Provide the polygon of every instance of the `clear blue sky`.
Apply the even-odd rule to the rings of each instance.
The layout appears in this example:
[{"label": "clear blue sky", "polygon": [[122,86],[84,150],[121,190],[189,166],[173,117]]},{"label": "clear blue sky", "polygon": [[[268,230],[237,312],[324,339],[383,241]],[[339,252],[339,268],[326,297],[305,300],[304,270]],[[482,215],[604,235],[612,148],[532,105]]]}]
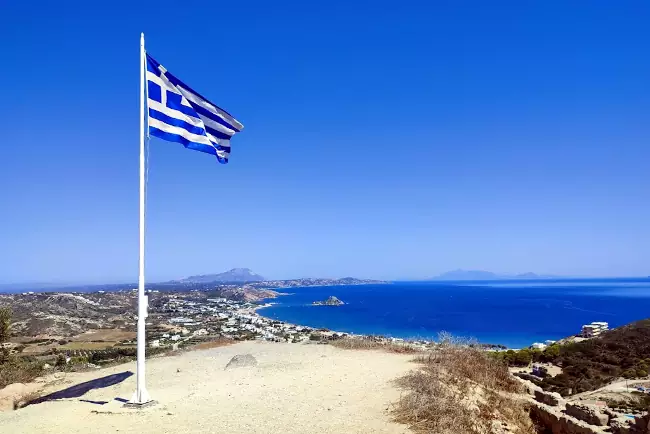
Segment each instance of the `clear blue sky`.
[{"label": "clear blue sky", "polygon": [[3,133],[0,146],[0,282],[111,282],[136,280],[138,249],[138,149],[139,33],[145,31],[148,52],[180,78],[236,116],[247,128],[234,138],[230,164],[220,166],[212,156],[183,149],[181,145],[152,138],[147,224],[147,277],[153,281],[246,266],[270,278],[348,275],[383,278],[424,278],[455,268],[576,275],[648,275],[650,252],[650,2],[595,1],[262,2],[160,1],[114,2],[5,2],[1,5],[0,48],[4,104],[0,107]]}]

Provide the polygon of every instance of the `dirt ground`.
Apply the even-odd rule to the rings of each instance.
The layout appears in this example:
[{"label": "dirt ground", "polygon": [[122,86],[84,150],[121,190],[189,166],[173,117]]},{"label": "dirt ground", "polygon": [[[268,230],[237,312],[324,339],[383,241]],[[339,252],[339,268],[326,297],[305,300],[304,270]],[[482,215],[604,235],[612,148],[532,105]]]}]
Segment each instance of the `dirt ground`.
[{"label": "dirt ground", "polygon": [[[135,362],[91,372],[67,374],[58,384],[46,387],[44,393],[59,392],[53,399],[14,411],[0,413],[0,425],[9,432],[87,433],[119,432],[124,433],[296,433],[408,433],[407,427],[392,422],[388,411],[390,404],[398,400],[400,392],[391,381],[418,366],[410,362],[412,356],[373,351],[343,350],[327,345],[250,342],[184,353],[177,356],[149,359],[147,363],[148,390],[158,404],[146,410],[123,409],[123,401],[130,399],[135,387]],[[251,354],[259,361],[257,366],[223,370],[231,358],[238,354]]]}]

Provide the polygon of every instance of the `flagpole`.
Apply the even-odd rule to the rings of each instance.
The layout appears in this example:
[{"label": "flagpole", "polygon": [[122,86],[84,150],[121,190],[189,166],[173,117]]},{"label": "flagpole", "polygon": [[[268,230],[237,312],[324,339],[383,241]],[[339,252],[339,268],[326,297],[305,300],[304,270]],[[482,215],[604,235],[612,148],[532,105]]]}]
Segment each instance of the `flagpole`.
[{"label": "flagpole", "polygon": [[138,311],[137,334],[137,388],[129,404],[136,407],[152,402],[145,385],[145,354],[146,344],[145,323],[147,315],[147,298],[145,294],[145,279],[144,275],[145,269],[145,252],[144,247],[145,235],[145,126],[144,122],[145,110],[145,56],[144,33],[141,33],[140,44],[140,149],[139,172],[139,269],[138,292]]}]

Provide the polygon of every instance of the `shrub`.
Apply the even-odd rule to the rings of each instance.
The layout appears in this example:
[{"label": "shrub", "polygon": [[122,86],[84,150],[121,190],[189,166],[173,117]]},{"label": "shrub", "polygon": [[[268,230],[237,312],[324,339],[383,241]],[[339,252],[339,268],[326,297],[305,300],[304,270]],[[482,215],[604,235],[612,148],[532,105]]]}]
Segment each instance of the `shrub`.
[{"label": "shrub", "polygon": [[507,365],[484,351],[465,345],[443,343],[439,349],[416,358],[423,365],[421,369],[410,373],[398,380],[398,384],[407,391],[393,407],[392,412],[396,421],[407,424],[417,433],[440,433],[444,434],[461,433],[486,433],[493,432],[493,425],[497,419],[522,434],[533,434],[535,430],[524,403],[508,397],[507,392],[521,392],[521,385],[509,375]]},{"label": "shrub", "polygon": [[12,383],[28,383],[41,374],[42,370],[42,365],[41,363],[29,358],[12,356],[8,358],[8,360],[0,364],[0,389]]}]

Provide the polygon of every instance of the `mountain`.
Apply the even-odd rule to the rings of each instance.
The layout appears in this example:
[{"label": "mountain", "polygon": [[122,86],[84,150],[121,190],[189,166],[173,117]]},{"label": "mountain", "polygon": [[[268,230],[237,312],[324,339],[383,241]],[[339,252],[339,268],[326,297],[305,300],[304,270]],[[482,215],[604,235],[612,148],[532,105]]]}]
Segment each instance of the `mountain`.
[{"label": "mountain", "polygon": [[250,268],[235,268],[222,273],[190,276],[178,281],[180,283],[201,283],[224,282],[257,282],[266,280],[261,275],[254,273]]},{"label": "mountain", "polygon": [[518,279],[538,279],[543,278],[546,276],[541,276],[535,273],[531,272],[527,272],[525,273],[519,274],[515,276],[514,277]]},{"label": "mountain", "polygon": [[433,279],[438,280],[490,280],[499,279],[500,277],[494,273],[488,271],[474,270],[463,270],[459,269],[452,271],[446,272]]},{"label": "mountain", "polygon": [[477,270],[465,270],[457,269],[459,270],[450,271],[433,278],[432,280],[495,280],[518,279],[545,279],[558,278],[558,276],[546,275],[540,275],[532,272],[528,272],[514,275],[512,274],[499,274],[487,271]]}]

